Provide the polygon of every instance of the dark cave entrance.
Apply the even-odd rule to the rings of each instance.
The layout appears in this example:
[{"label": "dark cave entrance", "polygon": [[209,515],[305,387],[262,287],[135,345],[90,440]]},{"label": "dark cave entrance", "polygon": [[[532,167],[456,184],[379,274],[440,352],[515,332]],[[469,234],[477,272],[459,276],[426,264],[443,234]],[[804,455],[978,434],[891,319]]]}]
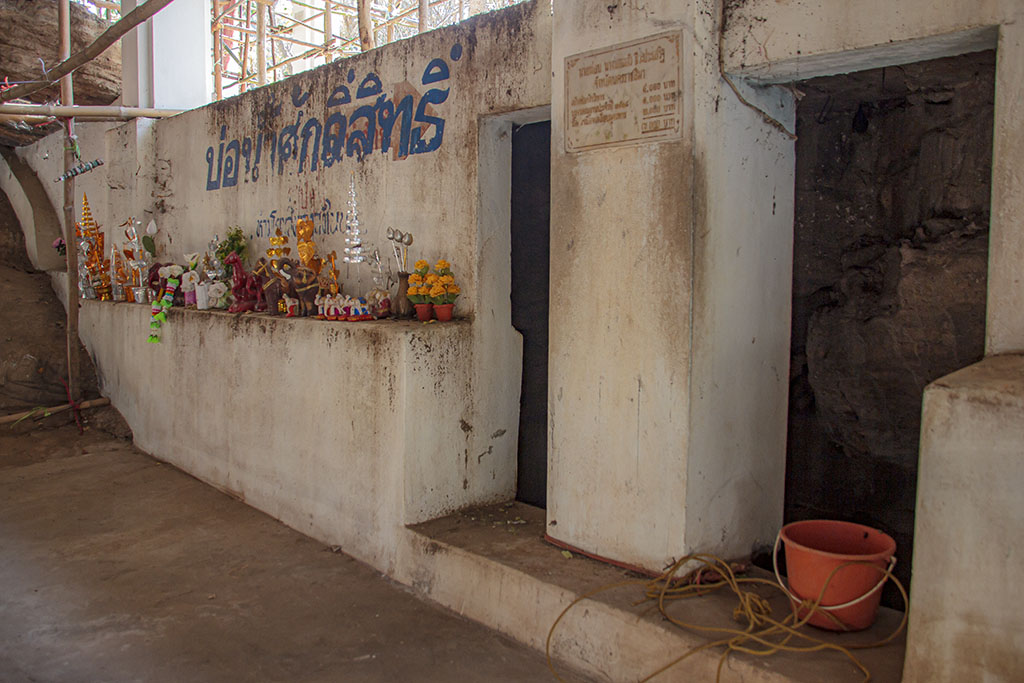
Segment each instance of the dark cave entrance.
[{"label": "dark cave entrance", "polygon": [[[987,52],[803,81],[797,119],[792,334],[785,509],[785,522],[817,518],[843,519],[870,525],[888,532],[897,541],[897,577],[909,587],[913,538],[921,400],[925,384],[981,359],[984,351],[995,53]],[[898,592],[890,586],[882,603],[902,607]]]}]

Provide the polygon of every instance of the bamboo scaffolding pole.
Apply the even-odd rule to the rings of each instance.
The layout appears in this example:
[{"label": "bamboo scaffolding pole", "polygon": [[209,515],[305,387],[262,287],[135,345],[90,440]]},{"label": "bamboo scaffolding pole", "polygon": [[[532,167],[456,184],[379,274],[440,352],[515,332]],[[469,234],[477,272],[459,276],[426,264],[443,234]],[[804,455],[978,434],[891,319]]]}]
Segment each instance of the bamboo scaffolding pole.
[{"label": "bamboo scaffolding pole", "polygon": [[41,407],[15,414],[0,417],[0,425],[19,422],[24,419],[31,417],[35,415],[36,419],[40,419],[69,410],[75,407],[79,410],[110,405],[110,400],[106,397],[102,398],[84,401],[74,406],[70,404],[47,408]]},{"label": "bamboo scaffolding pole", "polygon": [[257,83],[261,86],[266,84],[267,67],[266,60],[266,23],[268,7],[264,4],[260,3],[257,8],[257,32],[256,36],[257,44]]},{"label": "bamboo scaffolding pole", "polygon": [[429,0],[418,0],[418,32],[422,33],[430,29],[429,24]]},{"label": "bamboo scaffolding pole", "polygon": [[[33,104],[16,104],[6,103],[0,105],[0,114],[14,114],[51,116],[55,117],[98,116],[112,117],[121,119],[140,118],[165,118],[182,112],[184,110],[129,107],[113,105],[55,105]],[[66,99],[73,99],[70,90]],[[61,99],[65,99],[63,91]]]},{"label": "bamboo scaffolding pole", "polygon": [[121,6],[119,2],[109,2],[105,0],[87,0],[92,4],[100,8],[107,9],[112,9],[120,13],[121,9]]},{"label": "bamboo scaffolding pole", "polygon": [[[216,97],[217,101],[223,98],[223,57],[222,53],[223,47],[223,38],[222,31],[219,25],[215,21],[214,26],[214,84]],[[214,0],[213,5],[213,10],[215,13],[219,4],[218,0]]]},{"label": "bamboo scaffolding pole", "polygon": [[173,0],[149,0],[145,4],[133,10],[107,29],[90,45],[73,56],[66,57],[46,74],[46,82],[39,84],[25,84],[14,87],[0,93],[0,101],[8,101],[25,97],[49,86],[101,54],[135,26],[147,20],[169,4]]},{"label": "bamboo scaffolding pole", "polygon": [[[273,41],[281,41],[306,47],[310,47],[322,49],[322,45],[317,43],[313,43],[277,33],[271,33],[267,36]],[[232,27],[232,29],[244,34],[258,35],[258,31],[254,31],[243,27]],[[236,39],[230,39],[235,43],[241,42]]]},{"label": "bamboo scaffolding pole", "polygon": [[323,14],[323,21],[324,51],[325,63],[330,62],[330,55],[331,47],[334,41],[333,28],[333,10],[330,1],[326,0],[325,5],[325,10]]},{"label": "bamboo scaffolding pole", "polygon": [[370,0],[358,0],[358,26],[360,46],[363,52],[374,49],[374,28],[371,17],[370,10]]},{"label": "bamboo scaffolding pole", "polygon": [[[75,182],[73,176],[63,183],[63,209],[66,264],[66,337],[68,365],[67,370],[67,381],[69,402],[74,402],[79,395],[79,321],[78,258],[74,216],[75,200]],[[71,55],[70,0],[60,0],[58,11],[60,59],[65,64]],[[71,169],[77,160],[75,154],[76,144],[74,117],[67,119],[64,155],[64,172]],[[68,71],[60,80],[61,101],[64,106],[73,106],[74,101],[72,76]]]},{"label": "bamboo scaffolding pole", "polygon": [[[246,76],[248,72],[248,68],[250,41],[250,34],[244,34],[242,55],[243,57],[241,68],[242,76]],[[246,10],[245,25],[247,29],[251,28],[251,3],[246,1],[245,6]],[[246,87],[244,84],[240,87],[242,92],[246,92]]]},{"label": "bamboo scaffolding pole", "polygon": [[[225,9],[218,14],[216,14],[212,24],[215,30],[219,25],[243,0],[230,0]],[[247,6],[250,3],[246,2]],[[216,4],[220,4],[218,1]]]}]

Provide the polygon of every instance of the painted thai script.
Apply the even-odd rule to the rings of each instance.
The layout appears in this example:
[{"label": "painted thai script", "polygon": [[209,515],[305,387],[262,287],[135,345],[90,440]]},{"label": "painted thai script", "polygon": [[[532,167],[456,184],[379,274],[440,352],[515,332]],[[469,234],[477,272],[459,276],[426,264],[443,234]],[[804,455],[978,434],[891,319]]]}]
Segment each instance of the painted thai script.
[{"label": "painted thai script", "polygon": [[[385,93],[381,80],[375,72],[368,72],[357,84],[354,69],[348,69],[344,83],[331,89],[323,112],[309,112],[310,94],[296,82],[289,93],[293,111],[278,129],[260,125],[260,132],[254,137],[228,139],[227,126],[221,126],[218,140],[206,150],[205,158],[207,163],[206,190],[211,191],[237,186],[241,182],[257,182],[264,167],[279,175],[292,170],[299,174],[331,167],[352,156],[359,160],[375,151],[390,152],[398,159],[437,151],[443,145],[445,120],[435,109],[449,98],[450,87],[442,87],[450,78],[449,63],[441,58],[434,58],[426,66],[419,80],[421,86],[431,86],[422,93],[408,83],[397,84],[391,93]],[[454,44],[449,53],[450,61],[458,61],[462,55],[462,45]],[[275,118],[281,114],[282,106],[272,100],[270,109]],[[282,217],[278,216],[265,221],[279,221]]]},{"label": "painted thai script", "polygon": [[296,212],[295,207],[290,207],[286,210],[273,210],[268,214],[261,213],[257,218],[256,237],[268,237],[275,234],[279,228],[284,235],[296,237],[296,224],[299,220],[306,219],[311,220],[314,225],[314,234],[323,236],[336,234],[344,230],[345,211],[333,209],[331,200],[326,198],[320,208],[314,211]]}]

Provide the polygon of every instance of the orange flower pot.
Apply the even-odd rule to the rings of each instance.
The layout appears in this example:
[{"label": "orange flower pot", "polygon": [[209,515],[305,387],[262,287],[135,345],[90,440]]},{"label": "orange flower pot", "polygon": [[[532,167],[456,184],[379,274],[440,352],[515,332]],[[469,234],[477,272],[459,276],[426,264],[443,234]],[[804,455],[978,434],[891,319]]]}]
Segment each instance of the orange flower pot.
[{"label": "orange flower pot", "polygon": [[430,303],[416,303],[414,306],[416,311],[417,319],[422,322],[430,321],[433,317],[433,313],[434,305]]},{"label": "orange flower pot", "polygon": [[452,320],[452,312],[455,304],[451,303],[452,304],[444,304],[434,305],[434,312],[438,321],[445,322]]}]

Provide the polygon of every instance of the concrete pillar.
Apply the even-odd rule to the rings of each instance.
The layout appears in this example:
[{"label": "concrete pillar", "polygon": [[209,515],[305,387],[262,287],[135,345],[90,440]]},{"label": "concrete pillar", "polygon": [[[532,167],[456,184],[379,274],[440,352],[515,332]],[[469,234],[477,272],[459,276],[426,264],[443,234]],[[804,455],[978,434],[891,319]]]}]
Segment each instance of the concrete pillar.
[{"label": "concrete pillar", "polygon": [[1024,260],[1024,226],[1020,223],[1024,212],[1024,178],[1020,171],[1020,159],[1024,146],[1024,77],[1024,11],[1018,10],[1022,17],[1014,23],[1000,25],[997,55],[990,235],[986,354],[1024,351],[1024,270],[1020,267]]},{"label": "concrete pillar", "polygon": [[[694,550],[737,556],[773,539],[782,519],[789,344],[794,154],[793,142],[740,102],[718,77],[717,42],[692,36],[715,36],[720,11],[714,2],[666,0],[608,5],[569,0],[558,5],[553,26],[551,298],[567,305],[552,308],[550,325],[548,534],[554,539],[593,554],[658,571],[673,559]],[[612,127],[606,131],[610,144],[572,150],[570,138],[589,126],[574,126],[566,105],[579,116],[617,116],[621,108],[584,112],[602,102],[603,78],[623,75],[611,59],[599,75],[581,69],[589,62],[574,62],[575,76],[593,87],[567,93],[567,57],[668,33],[679,41],[680,76],[678,86],[661,90],[660,107],[674,101],[682,115],[678,134],[621,143]],[[790,95],[773,90],[748,91],[747,97],[792,128],[795,113]],[[642,68],[642,46],[628,51]],[[634,101],[649,97],[636,91]]]},{"label": "concrete pillar", "polygon": [[1019,680],[1024,667],[1024,600],[1015,589],[1024,579],[1020,540],[1024,532],[1024,501],[1019,490],[1024,477],[1021,431],[1024,424],[1024,355],[989,356],[979,363],[937,380],[924,390],[913,562],[914,569],[904,676],[906,683]]},{"label": "concrete pillar", "polygon": [[[122,40],[122,73],[123,79],[122,102],[127,106],[188,109],[203,106],[212,100],[212,35],[210,30],[211,12],[210,0],[176,0],[153,17],[131,31]],[[139,4],[140,0],[123,0],[122,10],[125,15]]]}]

